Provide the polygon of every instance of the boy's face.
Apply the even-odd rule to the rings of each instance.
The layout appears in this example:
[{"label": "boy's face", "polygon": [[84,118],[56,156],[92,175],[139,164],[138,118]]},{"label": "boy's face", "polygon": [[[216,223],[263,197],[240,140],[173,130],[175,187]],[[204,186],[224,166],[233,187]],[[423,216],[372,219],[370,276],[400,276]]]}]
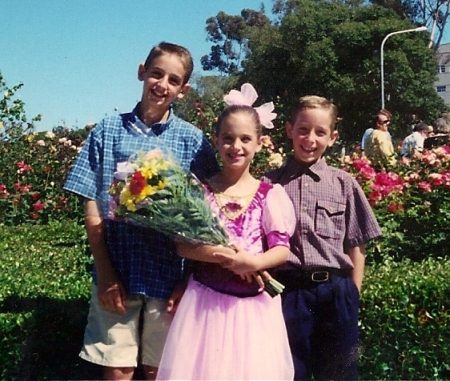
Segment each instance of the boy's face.
[{"label": "boy's face", "polygon": [[330,111],[318,108],[313,109],[306,109],[299,112],[294,125],[289,122],[286,123],[286,128],[287,136],[293,141],[294,156],[298,162],[308,165],[312,165],[320,159],[327,148],[333,145],[338,135],[337,131],[331,131],[332,120]]},{"label": "boy's face", "polygon": [[141,109],[146,110],[150,108],[158,108],[164,110],[168,109],[173,100],[180,99],[187,93],[190,88],[189,84],[183,84],[186,71],[180,58],[176,55],[166,53],[155,58],[150,66],[146,70],[143,64],[139,65],[138,75],[138,79],[143,82],[143,91],[141,101]]}]

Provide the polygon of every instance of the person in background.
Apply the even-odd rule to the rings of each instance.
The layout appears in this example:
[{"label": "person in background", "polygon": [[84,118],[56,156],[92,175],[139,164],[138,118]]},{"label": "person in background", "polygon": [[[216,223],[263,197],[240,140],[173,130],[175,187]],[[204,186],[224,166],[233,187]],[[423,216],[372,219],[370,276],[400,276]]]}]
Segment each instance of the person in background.
[{"label": "person in background", "polygon": [[430,149],[444,145],[450,145],[450,125],[445,117],[441,117],[436,120],[434,124],[434,134],[424,140],[424,144],[423,149]]},{"label": "person in background", "polygon": [[375,168],[380,169],[384,168],[386,164],[395,165],[396,161],[396,157],[390,133],[387,131],[391,122],[392,114],[387,110],[381,109],[374,118],[374,130],[365,141],[365,154]]},{"label": "person in background", "polygon": [[316,96],[301,97],[286,124],[287,137],[293,142],[293,154],[284,166],[265,174],[263,180],[273,184],[281,184],[293,202],[295,208],[297,221],[296,231],[291,239],[291,252],[287,262],[274,270],[272,275],[286,286],[282,296],[282,306],[295,368],[295,380],[311,379],[324,380],[357,380],[358,342],[358,320],[359,298],[363,280],[365,259],[365,242],[381,236],[381,230],[365,195],[357,181],[345,171],[328,166],[323,155],[326,149],[334,143],[338,134],[335,128],[338,108],[327,99]]},{"label": "person in background", "polygon": [[90,133],[63,188],[82,196],[85,200],[85,222],[89,243],[94,259],[93,286],[87,325],[80,357],[86,360],[104,367],[104,378],[110,380],[131,380],[140,357],[146,379],[155,379],[163,347],[176,305],[182,291],[177,295],[175,288],[183,277],[184,262],[176,253],[175,243],[162,234],[124,222],[108,218],[109,190],[117,163],[126,161],[132,155],[140,151],[146,152],[156,148],[167,148],[183,166],[201,178],[209,177],[219,170],[214,151],[201,130],[174,115],[171,104],[176,100],[183,98],[190,88],[188,81],[193,70],[193,62],[190,52],[183,47],[163,41],[151,50],[145,62],[139,65],[137,75],[143,86],[141,99],[132,112],[104,118]]},{"label": "person in background", "polygon": [[429,126],[424,122],[418,122],[414,128],[414,132],[406,137],[403,141],[401,152],[401,157],[412,157],[414,154],[422,152],[424,145],[424,140],[428,137],[429,131]]}]

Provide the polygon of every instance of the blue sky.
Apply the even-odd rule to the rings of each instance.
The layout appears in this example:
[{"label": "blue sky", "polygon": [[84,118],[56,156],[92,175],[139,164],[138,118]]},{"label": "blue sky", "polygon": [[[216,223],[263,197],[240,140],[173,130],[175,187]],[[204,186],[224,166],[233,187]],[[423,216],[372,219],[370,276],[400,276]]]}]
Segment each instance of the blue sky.
[{"label": "blue sky", "polygon": [[16,93],[25,103],[26,114],[29,118],[42,113],[42,121],[37,123],[37,131],[50,130],[55,126],[82,127],[89,123],[97,122],[104,116],[131,110],[140,98],[142,85],[137,79],[137,69],[139,64],[144,61],[150,49],[162,40],[185,45],[193,54],[196,73],[202,74],[200,57],[210,51],[211,43],[206,41],[207,35],[205,31],[206,19],[222,11],[236,16],[244,8],[259,9],[262,2],[266,6],[266,14],[271,15],[272,0],[12,0],[0,0],[0,10],[2,18],[2,32],[0,36],[0,70],[9,88],[22,82],[24,86]]},{"label": "blue sky", "polygon": [[116,108],[121,112],[130,111],[141,97],[141,83],[137,79],[137,69],[139,64],[144,61],[150,49],[163,40],[183,45],[189,49],[194,57],[195,73],[201,73],[200,57],[209,52],[211,43],[207,42],[205,29],[207,17],[216,16],[219,10],[236,16],[243,8],[259,9],[262,2],[266,5],[266,13],[270,14],[272,0],[73,0],[0,0],[0,10],[2,21],[2,31],[0,35],[0,70],[9,88],[22,82],[24,86],[16,93],[25,103],[26,116],[30,118],[42,113],[42,121],[37,123],[37,130],[51,130],[54,126],[82,127],[91,122],[97,122],[106,115],[113,115]]}]

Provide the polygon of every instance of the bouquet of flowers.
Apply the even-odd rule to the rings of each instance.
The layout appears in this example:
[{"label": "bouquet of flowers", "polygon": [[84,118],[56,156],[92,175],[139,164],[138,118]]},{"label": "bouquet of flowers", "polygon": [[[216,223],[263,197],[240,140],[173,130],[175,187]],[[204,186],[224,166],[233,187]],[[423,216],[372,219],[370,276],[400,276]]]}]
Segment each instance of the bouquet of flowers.
[{"label": "bouquet of flowers", "polygon": [[[126,162],[118,163],[113,182],[110,187],[109,192],[111,196],[110,208],[110,216],[115,219],[119,219],[158,231],[176,240],[192,243],[199,243],[232,247],[227,233],[216,216],[211,209],[205,197],[203,186],[194,175],[184,170],[178,162],[169,155],[165,154],[160,149],[154,149],[145,154],[141,152],[134,155]],[[263,278],[265,284],[264,288],[272,297],[283,291],[284,286],[272,278],[268,279]]]}]

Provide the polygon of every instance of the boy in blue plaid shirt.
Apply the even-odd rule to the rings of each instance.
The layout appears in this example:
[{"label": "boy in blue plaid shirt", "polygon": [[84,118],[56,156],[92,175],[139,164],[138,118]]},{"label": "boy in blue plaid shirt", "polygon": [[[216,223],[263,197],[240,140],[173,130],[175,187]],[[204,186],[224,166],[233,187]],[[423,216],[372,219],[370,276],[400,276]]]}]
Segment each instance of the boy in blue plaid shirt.
[{"label": "boy in blue plaid shirt", "polygon": [[188,50],[178,45],[162,42],[151,50],[144,64],[139,65],[138,79],[144,83],[141,100],[132,112],[103,119],[90,133],[65,184],[64,188],[85,198],[85,222],[89,243],[94,257],[93,290],[83,348],[80,355],[83,359],[104,366],[104,379],[132,379],[140,354],[146,379],[154,379],[172,316],[181,293],[175,293],[176,286],[183,276],[183,261],[176,253],[174,242],[159,233],[122,222],[108,219],[109,189],[117,163],[125,161],[134,153],[163,147],[168,149],[185,168],[192,171],[201,179],[209,177],[218,170],[214,152],[201,130],[174,115],[171,106],[172,102],[183,97],[190,88],[188,81],[193,70],[192,58]]}]

